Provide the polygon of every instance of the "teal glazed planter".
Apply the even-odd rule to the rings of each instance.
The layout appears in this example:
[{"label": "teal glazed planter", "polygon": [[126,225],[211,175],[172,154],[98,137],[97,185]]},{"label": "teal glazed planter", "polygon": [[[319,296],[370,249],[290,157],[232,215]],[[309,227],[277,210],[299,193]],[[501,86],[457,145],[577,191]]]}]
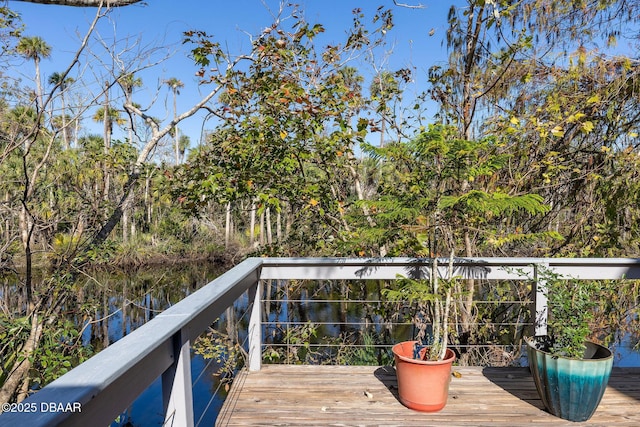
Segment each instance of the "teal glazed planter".
[{"label": "teal glazed planter", "polygon": [[527,341],[527,351],[530,369],[538,392],[547,410],[555,416],[571,421],[579,422],[589,420],[598,407],[607,386],[613,364],[613,353],[605,347],[591,342],[585,342],[587,347],[583,359],[571,359],[563,357],[556,357],[536,347],[536,340]]}]

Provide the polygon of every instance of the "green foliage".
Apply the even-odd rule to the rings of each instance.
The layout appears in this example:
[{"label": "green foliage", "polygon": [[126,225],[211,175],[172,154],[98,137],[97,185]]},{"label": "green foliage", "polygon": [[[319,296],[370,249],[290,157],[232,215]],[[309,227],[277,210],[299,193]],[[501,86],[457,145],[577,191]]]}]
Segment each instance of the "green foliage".
[{"label": "green foliage", "polygon": [[42,341],[33,356],[34,361],[33,364],[38,377],[33,379],[35,383],[44,386],[67,372],[75,366],[83,362],[92,356],[93,352],[91,346],[84,344],[77,325],[70,319],[66,319],[60,316],[51,327],[44,328],[44,335]]},{"label": "green foliage", "polygon": [[2,40],[2,52],[9,50],[16,41],[19,38],[24,27],[20,19],[20,15],[3,5],[0,9],[0,40]]},{"label": "green foliage", "polygon": [[562,280],[556,277],[552,277],[546,280],[549,309],[549,319],[548,324],[549,334],[552,338],[551,352],[555,355],[576,358],[583,357],[585,348],[584,343],[591,335],[591,322],[594,317],[594,310],[598,304],[599,291],[600,285],[598,281]]},{"label": "green foliage", "polygon": [[364,332],[361,337],[361,345],[351,345],[347,344],[340,346],[340,352],[337,356],[336,364],[343,365],[354,365],[358,366],[362,365],[371,366],[389,366],[393,364],[393,354],[386,348],[381,348],[377,345],[381,339],[378,334]]},{"label": "green foliage", "polygon": [[107,240],[101,245],[93,247],[87,251],[82,254],[80,261],[85,261],[98,264],[105,264],[109,262],[113,257],[115,253],[117,246],[116,242],[112,240]]},{"label": "green foliage", "polygon": [[[437,258],[430,260],[430,268],[427,280],[420,277],[425,274],[417,267],[407,275],[415,277],[398,277],[399,286],[397,289],[387,288],[383,290],[383,295],[390,300],[408,303],[416,308],[412,318],[418,331],[416,338],[419,346],[427,346],[424,356],[420,356],[418,347],[414,352],[414,358],[421,357],[426,360],[442,360],[446,354],[450,332],[454,330],[455,316],[452,310],[452,304],[458,278],[453,275],[454,256],[452,251],[449,261],[448,270],[445,277],[440,277]],[[428,325],[432,326],[429,334],[427,330]]]},{"label": "green foliage", "polygon": [[273,345],[267,345],[263,351],[263,360],[272,363],[303,364],[319,363],[323,355],[317,351],[311,346],[313,339],[317,337],[317,327],[311,321],[301,325],[290,326],[281,331],[283,334],[280,342]]},{"label": "green foliage", "polygon": [[547,298],[548,302],[547,336],[543,338],[544,350],[549,352],[555,356],[561,356],[571,358],[580,358],[584,356],[585,346],[585,341],[593,336],[594,319],[601,306],[603,297],[606,301],[604,284],[600,281],[579,280],[568,278],[564,278],[556,273],[545,269],[539,269],[537,277],[538,282]]},{"label": "green foliage", "polygon": [[211,360],[215,362],[217,367],[216,375],[219,377],[221,383],[228,384],[232,382],[235,372],[244,365],[245,359],[245,355],[238,342],[216,329],[210,328],[207,334],[200,336],[193,345],[193,349],[194,353],[202,356],[204,360]]},{"label": "green foliage", "polygon": [[532,215],[544,213],[550,209],[545,205],[542,197],[536,194],[531,194],[520,196],[511,196],[500,191],[489,194],[480,190],[472,190],[460,196],[443,196],[440,200],[439,207],[443,209],[451,208],[467,212],[479,213],[496,216],[501,215],[509,215],[519,211],[523,211]]},{"label": "green foliage", "polygon": [[28,339],[31,324],[28,318],[22,317],[13,319],[2,315],[0,318],[0,354],[1,358],[0,373],[0,383],[4,383],[7,376],[13,368],[13,365],[18,358],[22,357],[20,351],[24,342]]},{"label": "green foliage", "polygon": [[[509,194],[498,185],[498,177],[510,156],[502,150],[495,138],[488,138],[478,141],[461,140],[455,137],[455,129],[433,124],[407,143],[391,143],[383,148],[367,145],[364,150],[376,160],[383,172],[377,199],[361,202],[375,213],[376,228],[363,230],[363,236],[380,240],[388,246],[391,254],[400,253],[427,256],[433,253],[450,251],[445,247],[438,247],[437,241],[461,242],[463,233],[483,227],[485,244],[496,244],[497,240],[489,238],[492,226],[507,217],[534,216],[548,212],[549,208],[540,195],[532,193],[515,195]],[[442,238],[434,236],[443,233]]]},{"label": "green foliage", "polygon": [[17,52],[22,55],[27,59],[31,59],[37,62],[41,58],[45,58],[50,56],[51,48],[41,37],[35,36],[33,37],[22,37],[19,41],[16,48]]},{"label": "green foliage", "polygon": [[53,238],[52,247],[52,251],[46,255],[50,258],[53,264],[70,256],[69,255],[74,253],[77,248],[80,240],[76,237],[68,234],[59,233]]},{"label": "green foliage", "polygon": [[[51,75],[52,93],[46,111],[60,111],[56,118],[42,113],[34,97],[38,84],[13,79],[11,66],[5,68],[0,99],[0,197],[2,201],[0,259],[11,268],[25,259],[21,231],[30,231],[30,251],[57,269],[96,234],[122,198],[129,175],[139,171],[145,187],[136,189],[129,213],[138,234],[124,243],[116,231],[104,245],[88,250],[80,260],[98,264],[144,262],[154,255],[179,257],[219,249],[227,203],[233,208],[231,226],[243,251],[281,255],[395,255],[429,257],[454,251],[468,255],[503,255],[635,256],[640,254],[640,170],[637,115],[640,75],[635,59],[612,45],[635,34],[639,3],[610,0],[494,2],[469,0],[464,7],[451,8],[445,42],[451,52],[449,63],[430,68],[430,88],[411,87],[411,70],[381,70],[369,79],[349,59],[374,56],[395,24],[390,9],[379,8],[369,23],[361,9],[354,10],[353,23],[343,39],[325,45],[323,24],[306,22],[303,11],[287,5],[292,19],[278,19],[252,38],[251,51],[233,57],[204,31],[188,31],[184,34],[201,82],[222,88],[205,107],[220,120],[184,167],[172,169],[153,161],[143,166],[135,165],[139,150],[133,141],[104,141],[102,134],[82,137],[69,148],[60,127],[64,116],[72,133],[71,119],[103,120],[105,107],[111,122],[131,125],[135,136],[143,140],[144,130],[112,107],[76,95],[88,84]],[[17,52],[36,63],[59,50],[38,37],[22,37],[19,16],[4,6],[0,10],[0,53],[9,65]],[[258,248],[248,247],[249,213],[255,207],[258,217],[268,211],[282,224],[282,241]],[[24,304],[8,309],[17,317],[4,319],[1,328],[24,340]],[[112,90],[129,97],[140,82],[132,73],[113,77]],[[69,285],[37,280],[33,285],[38,296],[68,291]],[[6,339],[2,334],[4,370],[16,358],[16,346]],[[436,124],[425,126],[423,112],[429,98],[437,102]],[[422,305],[436,301],[424,283],[415,282]],[[56,354],[42,354],[48,378],[55,375]],[[303,346],[297,346],[295,360],[320,357]],[[50,348],[73,333],[51,332]],[[615,323],[614,303],[598,313]],[[610,293],[610,300],[632,305],[628,295]],[[366,145],[378,131],[384,147]],[[64,106],[63,94],[83,105]],[[357,144],[363,144],[364,159],[355,159]],[[290,332],[299,337],[310,334],[310,328]],[[607,44],[591,51],[593,39]],[[167,81],[177,94],[179,79]],[[406,94],[424,91],[413,101]],[[55,325],[54,330],[69,331],[69,326]],[[160,122],[150,117],[144,126]],[[423,319],[432,319],[425,309]]]},{"label": "green foliage", "polygon": [[[176,174],[172,182],[172,193],[186,210],[199,213],[211,203],[245,203],[256,206],[259,215],[269,207],[272,213],[289,212],[290,229],[296,230],[288,236],[292,252],[300,249],[309,254],[316,243],[326,251],[330,240],[337,240],[341,231],[348,226],[344,218],[349,199],[350,171],[354,166],[353,145],[365,138],[367,126],[354,126],[353,118],[364,105],[361,83],[363,79],[354,69],[342,65],[346,59],[373,44],[376,32],[365,31],[359,11],[355,14],[354,26],[345,43],[321,48],[315,41],[317,35],[323,31],[322,25],[306,23],[294,9],[295,22],[279,21],[258,37],[252,47],[251,56],[253,60],[247,69],[232,70],[218,82],[224,89],[219,96],[220,116],[225,119],[208,137],[207,143]],[[392,28],[390,17],[381,8],[374,19],[381,28]],[[191,38],[197,49],[215,50],[211,43],[200,39]]]}]

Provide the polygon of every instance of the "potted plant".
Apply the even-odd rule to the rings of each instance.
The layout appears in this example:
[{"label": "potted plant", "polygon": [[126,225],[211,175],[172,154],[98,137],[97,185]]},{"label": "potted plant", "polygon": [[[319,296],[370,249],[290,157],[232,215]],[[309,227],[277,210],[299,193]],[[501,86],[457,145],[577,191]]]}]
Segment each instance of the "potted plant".
[{"label": "potted plant", "polygon": [[551,414],[570,421],[586,421],[592,416],[600,402],[606,388],[613,364],[613,355],[609,349],[588,340],[591,334],[590,322],[593,318],[598,296],[599,281],[581,281],[573,279],[564,279],[547,271],[542,273],[542,285],[547,296],[549,313],[547,327],[547,335],[534,337],[526,340],[529,364],[536,387],[545,407]]},{"label": "potted plant", "polygon": [[432,259],[430,267],[426,269],[420,266],[410,267],[407,276],[399,277],[399,288],[394,290],[386,290],[385,295],[391,300],[406,301],[415,305],[414,323],[418,331],[416,340],[401,342],[393,346],[393,350],[398,386],[398,393],[401,403],[411,409],[427,412],[433,412],[441,410],[447,402],[449,384],[451,379],[451,367],[456,358],[454,353],[448,346],[448,340],[452,301],[453,281],[453,264],[454,258],[452,252],[446,276],[440,277],[437,259]]}]

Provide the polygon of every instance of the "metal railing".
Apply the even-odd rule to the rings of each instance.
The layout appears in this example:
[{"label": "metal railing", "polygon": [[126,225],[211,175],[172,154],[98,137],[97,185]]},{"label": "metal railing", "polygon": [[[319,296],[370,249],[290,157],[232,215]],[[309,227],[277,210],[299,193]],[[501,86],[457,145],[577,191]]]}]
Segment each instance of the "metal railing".
[{"label": "metal railing", "polygon": [[[190,426],[194,425],[190,355],[191,343],[199,336],[229,307],[242,295],[248,291],[251,315],[248,328],[248,368],[252,371],[259,370],[262,362],[262,299],[264,282],[271,280],[392,280],[429,268],[430,260],[403,258],[250,258],[243,262],[160,314],[152,320],[45,387],[14,408],[22,411],[5,413],[0,416],[0,425],[50,426],[63,424],[67,426],[108,425],[154,381],[161,376],[165,425]],[[640,279],[640,259],[494,258],[461,258],[454,261],[455,275],[462,278],[494,280],[534,280],[532,296],[536,335],[546,334],[547,303],[543,280],[538,274],[541,268],[565,278],[602,280]]]}]

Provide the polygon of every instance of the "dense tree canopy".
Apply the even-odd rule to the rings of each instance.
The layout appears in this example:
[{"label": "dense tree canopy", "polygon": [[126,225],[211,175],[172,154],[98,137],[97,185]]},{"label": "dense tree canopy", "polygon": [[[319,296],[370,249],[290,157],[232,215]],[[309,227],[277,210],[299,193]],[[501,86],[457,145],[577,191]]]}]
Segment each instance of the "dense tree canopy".
[{"label": "dense tree canopy", "polygon": [[[284,4],[259,34],[250,35],[247,51],[233,52],[220,40],[197,28],[183,34],[204,96],[182,112],[176,106],[188,76],[175,75],[157,84],[152,100],[165,99],[162,119],[151,115],[150,105],[140,105],[139,87],[155,89],[139,77],[141,71],[158,65],[142,53],[127,59],[110,50],[96,95],[86,97],[89,74],[71,74],[83,64],[94,64],[95,54],[90,51],[99,12],[67,68],[48,76],[45,90],[39,61],[54,52],[43,38],[23,36],[18,16],[8,8],[1,8],[2,59],[24,57],[33,73],[33,81],[13,79],[10,67],[0,75],[0,235],[0,269],[18,282],[2,324],[28,326],[15,337],[25,345],[4,344],[1,401],[23,398],[30,386],[29,370],[43,368],[38,346],[66,312],[79,314],[74,278],[89,263],[111,262],[136,245],[179,256],[219,243],[218,251],[296,256],[430,256],[454,253],[469,256],[640,256],[640,123],[639,1],[635,0],[470,0],[456,2],[446,17],[448,61],[428,69],[429,86],[416,88],[415,69],[382,67],[372,63],[381,50],[392,50],[386,39],[395,31],[394,10],[382,6],[370,17],[357,8],[343,38],[329,45],[321,41],[324,25],[306,20],[301,7]],[[196,147],[180,132],[180,122],[204,109],[208,114],[206,137]],[[461,328],[468,328],[475,314],[469,301],[481,291],[471,280],[460,292]],[[106,7],[132,4],[136,1],[41,1],[37,3]],[[53,272],[45,280],[32,273],[33,264],[45,265]],[[95,120],[104,126],[100,135],[87,134],[85,126]],[[115,128],[122,128],[122,141],[113,136]],[[477,331],[464,330],[469,340]],[[615,47],[624,41],[632,48]]]}]

